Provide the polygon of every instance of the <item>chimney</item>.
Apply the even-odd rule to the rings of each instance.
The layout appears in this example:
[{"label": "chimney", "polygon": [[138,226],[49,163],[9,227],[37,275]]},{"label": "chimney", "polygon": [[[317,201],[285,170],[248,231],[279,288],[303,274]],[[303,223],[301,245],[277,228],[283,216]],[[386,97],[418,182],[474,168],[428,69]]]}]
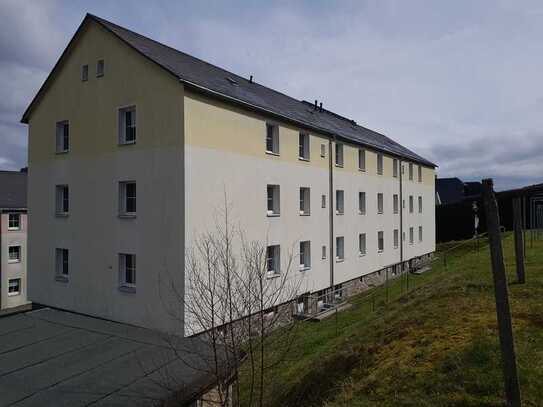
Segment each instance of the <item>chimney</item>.
[{"label": "chimney", "polygon": [[252,83],[253,83],[253,75],[250,75],[250,79],[249,82]]},{"label": "chimney", "polygon": [[322,113],[323,110],[323,106],[322,108],[323,103],[321,101],[320,103],[320,110]]},{"label": "chimney", "polygon": [[314,109],[317,110],[318,101],[316,100],[315,99],[314,105]]}]

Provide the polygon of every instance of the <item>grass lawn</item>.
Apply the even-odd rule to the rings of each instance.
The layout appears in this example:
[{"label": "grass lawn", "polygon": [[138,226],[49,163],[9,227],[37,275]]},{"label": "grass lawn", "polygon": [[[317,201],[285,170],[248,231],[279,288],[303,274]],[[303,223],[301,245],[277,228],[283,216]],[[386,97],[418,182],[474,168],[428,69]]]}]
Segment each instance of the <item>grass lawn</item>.
[{"label": "grass lawn", "polygon": [[[475,242],[468,242],[463,246],[450,251],[444,267],[441,253],[453,245],[440,246],[437,256],[441,259],[434,262],[432,271],[419,276],[409,275],[409,293],[405,278],[395,280],[389,287],[389,303],[385,302],[385,289],[381,287],[352,298],[354,307],[322,322],[316,323],[305,322],[298,325],[296,340],[286,360],[275,370],[266,372],[265,405],[273,406],[504,406],[503,385],[492,279],[487,242],[481,240],[480,251],[476,250]],[[543,406],[543,240],[534,241],[532,246],[527,232],[527,284],[516,285],[512,234],[506,234],[503,241],[508,277],[523,406]],[[243,366],[241,377],[242,405],[248,405],[247,366]],[[271,347],[267,351],[272,353],[277,351]]]}]

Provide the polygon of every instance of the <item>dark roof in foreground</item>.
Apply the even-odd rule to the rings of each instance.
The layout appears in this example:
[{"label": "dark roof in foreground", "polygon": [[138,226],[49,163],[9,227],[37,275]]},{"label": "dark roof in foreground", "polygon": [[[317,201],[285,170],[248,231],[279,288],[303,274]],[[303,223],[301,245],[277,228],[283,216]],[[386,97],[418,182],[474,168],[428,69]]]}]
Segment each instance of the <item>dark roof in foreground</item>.
[{"label": "dark roof in foreground", "polygon": [[[181,406],[213,383],[203,355],[208,351],[203,342],[193,338],[178,338],[174,341],[166,341],[164,336],[149,330],[63,311],[44,308],[39,310],[0,318],[0,406],[89,406],[141,406],[156,405],[157,401],[171,398],[174,390],[178,391],[175,399]],[[184,356],[179,359],[175,354]]]},{"label": "dark roof in foreground", "polygon": [[[336,136],[349,141],[367,146],[429,166],[436,167],[433,163],[420,156],[384,135],[358,125],[352,120],[340,116],[327,110],[320,111],[315,109],[311,103],[298,100],[254,82],[160,43],[103,19],[87,13],[82,25],[89,19],[97,22],[147,58],[158,64],[179,79],[182,83],[194,89],[240,104],[287,119],[326,134]],[[22,122],[27,122],[29,113],[32,106],[42,91],[42,87],[22,117]]]},{"label": "dark roof in foreground", "polygon": [[27,172],[11,171],[0,171],[0,209],[21,209],[27,207]]}]

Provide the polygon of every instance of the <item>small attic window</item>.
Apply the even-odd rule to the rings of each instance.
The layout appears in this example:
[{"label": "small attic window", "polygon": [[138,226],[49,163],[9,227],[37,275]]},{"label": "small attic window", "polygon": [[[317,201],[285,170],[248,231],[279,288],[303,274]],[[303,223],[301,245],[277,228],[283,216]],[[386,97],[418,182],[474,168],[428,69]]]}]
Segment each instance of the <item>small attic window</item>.
[{"label": "small attic window", "polygon": [[88,65],[82,65],[81,70],[81,81],[88,81]]},{"label": "small attic window", "polygon": [[232,78],[230,77],[226,77],[226,80],[232,84],[233,85],[238,85],[238,82]]},{"label": "small attic window", "polygon": [[104,76],[104,70],[105,64],[103,59],[97,61],[96,75],[97,77],[101,77]]}]

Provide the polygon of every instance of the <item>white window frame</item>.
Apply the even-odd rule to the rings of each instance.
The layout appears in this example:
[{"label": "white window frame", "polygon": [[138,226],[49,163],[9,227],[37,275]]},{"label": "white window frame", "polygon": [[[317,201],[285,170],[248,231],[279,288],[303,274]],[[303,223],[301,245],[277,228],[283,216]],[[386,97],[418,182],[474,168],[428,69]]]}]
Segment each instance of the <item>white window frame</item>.
[{"label": "white window frame", "polygon": [[394,214],[398,214],[399,212],[399,195],[397,194],[393,194],[393,212]]},{"label": "white window frame", "polygon": [[398,176],[398,159],[393,159],[393,177],[397,178]]},{"label": "white window frame", "polygon": [[[10,264],[16,263],[20,263],[22,258],[22,246],[20,245],[9,245],[8,248],[8,253],[7,262]],[[17,257],[13,258],[12,257],[12,252],[17,253]]]},{"label": "white window frame", "polygon": [[69,249],[63,248],[55,248],[55,274],[57,279],[66,280],[68,279],[70,271],[70,260]]},{"label": "white window frame", "polygon": [[[56,122],[55,130],[55,150],[57,154],[69,153],[70,147],[70,124],[69,120],[64,120]],[[67,134],[65,133],[67,128]]]},{"label": "white window frame", "polygon": [[335,146],[335,166],[340,168],[344,167],[344,145],[341,143],[336,143]]},{"label": "white window frame", "polygon": [[321,252],[322,250],[321,254],[321,258],[322,260],[326,260],[327,258],[327,249],[326,245],[322,245]]},{"label": "white window frame", "polygon": [[81,66],[81,81],[84,82],[88,81],[88,72],[89,74],[88,64],[85,64]]},{"label": "white window frame", "polygon": [[[8,296],[16,296],[21,294],[22,290],[22,279],[20,278],[11,278],[13,279],[8,279]],[[12,289],[12,283],[14,282],[16,283],[17,291],[11,291]]]},{"label": "white window frame", "polygon": [[345,203],[344,196],[344,190],[336,190],[336,214],[339,215],[343,215],[344,213],[344,201]]},{"label": "white window frame", "polygon": [[384,242],[384,231],[378,231],[377,234],[377,241],[378,253],[380,253],[384,252],[385,243]]},{"label": "white window frame", "polygon": [[422,196],[419,196],[418,199],[418,213],[423,213],[423,203]]},{"label": "white window frame", "polygon": [[409,244],[412,245],[414,244],[414,229],[415,228],[411,227],[409,229]]},{"label": "white window frame", "polygon": [[323,194],[321,196],[321,208],[326,208],[326,196],[327,195]]},{"label": "white window frame", "polygon": [[366,150],[364,149],[358,149],[358,169],[361,171],[365,172],[366,170]]},{"label": "white window frame", "polygon": [[311,266],[311,242],[309,241],[300,241],[300,246],[299,244],[300,252],[300,263],[299,267],[300,271],[310,270]]},{"label": "white window frame", "polygon": [[384,212],[384,194],[382,193],[377,193],[377,214],[383,214]]},{"label": "white window frame", "polygon": [[326,146],[325,144],[321,144],[320,151],[320,155],[323,159],[324,158],[326,157]]},{"label": "white window frame", "polygon": [[377,166],[376,171],[377,169],[377,175],[383,175],[384,159],[384,157],[382,153],[377,153]]},{"label": "white window frame", "polygon": [[422,166],[420,165],[418,165],[418,182],[421,183],[422,181]]},{"label": "white window frame", "polygon": [[[138,118],[137,109],[136,105],[131,105],[118,108],[118,145],[131,145],[137,142],[138,133],[137,128]],[[133,121],[130,127],[134,129],[134,135],[133,139],[128,139],[127,136],[126,113],[128,112],[133,112]]]},{"label": "white window frame", "polygon": [[[21,214],[19,213],[8,213],[8,231],[14,231],[21,230]],[[12,216],[16,217],[17,220],[16,221],[17,226],[11,226],[12,222]]]},{"label": "white window frame", "polygon": [[366,215],[366,192],[362,191],[359,191],[358,202],[358,207],[360,216],[361,215]]},{"label": "white window frame", "polygon": [[344,243],[344,236],[337,236],[336,239],[336,262],[343,262],[345,258]]},{"label": "white window frame", "polygon": [[367,253],[367,246],[366,233],[359,233],[359,255],[361,256],[365,256]]},{"label": "white window frame", "polygon": [[[267,154],[276,155],[280,155],[279,127],[278,124],[274,123],[267,122],[265,128],[265,150]],[[271,145],[272,149],[270,151],[268,148],[268,140],[271,135]]]},{"label": "white window frame", "polygon": [[267,246],[266,253],[266,270],[268,278],[273,277],[279,276],[281,272],[280,265],[280,245],[271,245]]},{"label": "white window frame", "polygon": [[309,216],[311,211],[310,208],[310,188],[308,187],[300,187],[299,193],[300,195],[300,205],[299,212],[300,216]]},{"label": "white window frame", "polygon": [[60,184],[55,186],[55,212],[57,216],[68,216],[70,211],[70,197],[69,186],[66,184]]},{"label": "white window frame", "polygon": [[[275,217],[280,216],[280,186],[276,184],[268,184],[266,192],[267,200],[266,209],[267,207],[267,216],[271,217]],[[271,196],[270,194],[271,191]]]},{"label": "white window frame", "polygon": [[[137,262],[136,255],[132,253],[119,253],[118,260],[119,258],[119,272],[118,276],[119,284],[119,288],[124,291],[128,291],[132,292],[135,290],[137,282]],[[131,257],[132,263],[132,267],[129,268],[132,272],[132,282],[127,279],[128,272],[127,259]]]},{"label": "white window frame", "polygon": [[413,195],[410,195],[409,198],[409,212],[410,214],[414,213],[414,199]]},{"label": "white window frame", "polygon": [[99,78],[104,76],[105,72],[105,61],[104,59],[100,59],[97,61],[96,68],[96,77]]},{"label": "white window frame", "polygon": [[299,159],[303,161],[310,161],[310,136],[309,134],[304,132],[300,132],[299,135]]},{"label": "white window frame", "polygon": [[[127,217],[131,218],[136,217],[137,213],[137,185],[136,181],[132,180],[126,181],[119,181],[118,185],[119,193],[119,204],[118,208],[120,217]],[[128,185],[132,185],[132,183],[135,187],[135,197],[128,196],[127,191]],[[130,212],[128,206],[128,199],[134,199],[135,210]]]},{"label": "white window frame", "polygon": [[419,226],[418,229],[418,233],[419,243],[423,242],[423,230],[422,226]]},{"label": "white window frame", "polygon": [[398,229],[394,229],[393,232],[393,239],[394,249],[397,249],[399,246],[399,231]]},{"label": "white window frame", "polygon": [[409,180],[412,181],[413,181],[413,174],[414,176],[413,171],[414,173],[413,167],[413,163],[409,163],[409,173],[408,171],[409,176]]}]

